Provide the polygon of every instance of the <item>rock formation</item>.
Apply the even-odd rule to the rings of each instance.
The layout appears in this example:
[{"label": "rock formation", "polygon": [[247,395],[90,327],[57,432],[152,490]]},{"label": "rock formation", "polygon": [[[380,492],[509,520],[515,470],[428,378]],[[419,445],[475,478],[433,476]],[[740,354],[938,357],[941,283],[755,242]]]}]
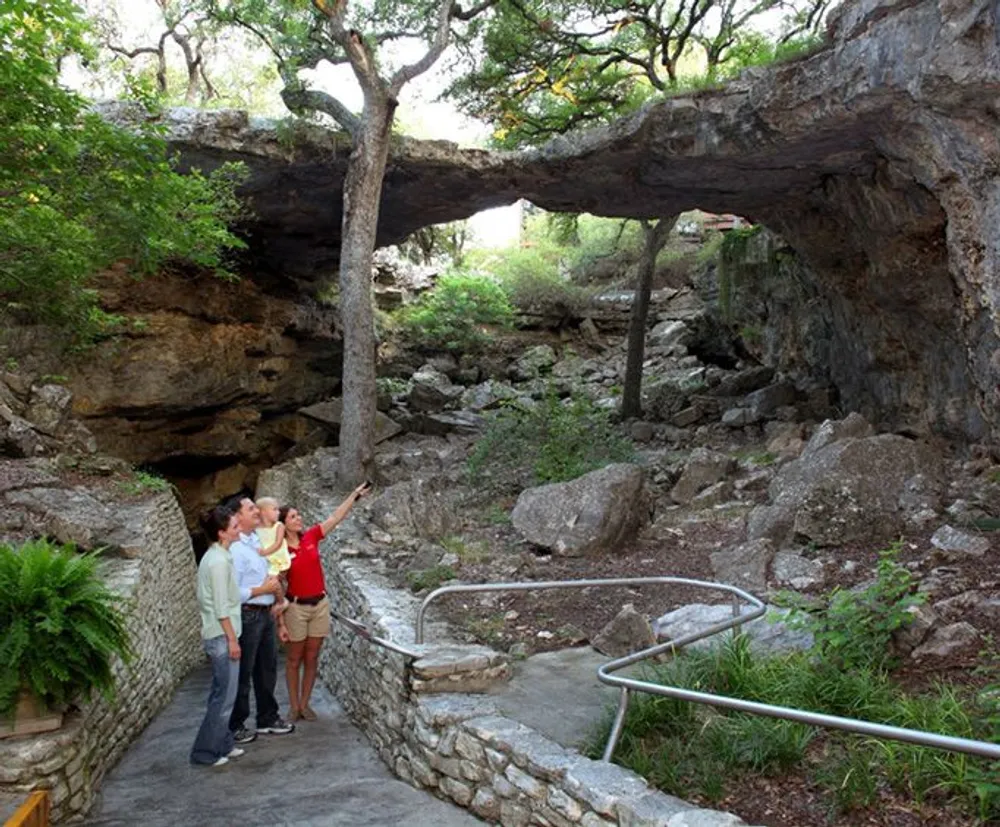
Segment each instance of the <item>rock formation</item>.
[{"label": "rock formation", "polygon": [[[979,441],[1000,423],[995,318],[999,294],[995,274],[1000,247],[995,171],[1000,156],[996,104],[1000,65],[996,3],[986,0],[860,0],[833,13],[827,46],[807,59],[751,70],[721,90],[662,100],[607,128],[561,138],[536,151],[508,154],[458,148],[445,142],[397,141],[387,171],[379,234],[380,243],[395,242],[423,224],[457,219],[522,197],[551,210],[587,211],[610,216],[662,215],[693,207],[742,214],[779,232],[804,261],[808,300],[771,308],[777,316],[807,314],[814,323],[803,332],[824,341],[809,366],[834,382],[846,407],[878,411],[885,424]],[[255,278],[310,282],[333,271],[338,255],[342,181],[349,148],[343,135],[314,127],[288,127],[234,113],[181,111],[170,114],[170,137],[186,163],[207,168],[226,160],[244,160],[252,172],[247,188],[256,214],[250,241]]]},{"label": "rock formation", "polygon": [[128,315],[126,335],[103,343],[63,364],[53,363],[50,350],[31,339],[46,332],[29,329],[13,331],[24,368],[33,375],[62,374],[72,395],[72,411],[96,438],[97,448],[134,464],[150,467],[177,485],[189,521],[200,508],[253,485],[257,472],[282,456],[291,447],[312,440],[317,446],[326,440],[322,427],[296,414],[301,407],[333,395],[340,382],[342,347],[333,309],[323,307],[288,286],[284,294],[267,294],[249,277],[232,284],[204,274],[159,273],[138,283],[123,272],[111,271],[97,279],[105,311]]}]

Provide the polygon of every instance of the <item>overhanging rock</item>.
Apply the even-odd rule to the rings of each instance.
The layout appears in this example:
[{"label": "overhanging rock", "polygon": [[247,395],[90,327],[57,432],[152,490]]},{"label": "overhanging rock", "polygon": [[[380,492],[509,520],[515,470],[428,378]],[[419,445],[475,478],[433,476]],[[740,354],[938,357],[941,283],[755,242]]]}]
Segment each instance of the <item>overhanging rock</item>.
[{"label": "overhanging rock", "polygon": [[[440,142],[396,140],[390,153],[378,234],[379,244],[396,242],[422,225],[461,218],[524,197],[547,209],[630,217],[666,215],[689,208],[738,213],[780,232],[807,265],[813,284],[803,307],[771,307],[773,314],[809,313],[826,344],[801,366],[838,386],[845,407],[880,411],[886,424],[922,432],[933,429],[969,439],[984,439],[996,425],[1000,368],[995,322],[1000,301],[1000,198],[996,197],[1000,147],[996,102],[1000,68],[996,4],[990,0],[860,0],[835,13],[824,49],[801,60],[749,71],[723,89],[661,100],[610,126],[560,138],[535,151],[499,154]],[[186,164],[208,168],[228,160],[246,161],[252,175],[245,188],[255,213],[250,239],[254,277],[311,282],[332,274],[338,258],[343,176],[349,151],[345,135],[316,127],[286,128],[239,113],[174,110],[165,116],[171,143]]]}]

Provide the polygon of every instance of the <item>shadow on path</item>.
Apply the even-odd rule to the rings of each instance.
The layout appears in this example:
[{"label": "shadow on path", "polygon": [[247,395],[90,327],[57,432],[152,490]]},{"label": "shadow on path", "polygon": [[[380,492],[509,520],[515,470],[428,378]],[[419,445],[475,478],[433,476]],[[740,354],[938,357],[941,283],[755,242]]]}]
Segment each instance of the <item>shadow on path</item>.
[{"label": "shadow on path", "polygon": [[[245,747],[247,754],[219,768],[189,766],[188,754],[202,716],[211,678],[207,668],[200,668],[180,686],[169,706],[158,715],[104,781],[100,799],[85,824],[94,827],[203,827],[266,825],[273,827],[381,827],[385,825],[433,825],[437,827],[467,827],[483,823],[463,810],[413,788],[391,775],[360,731],[351,724],[333,697],[317,685],[312,704],[320,719],[314,722],[298,722],[296,732],[285,736],[263,735]],[[279,702],[287,709],[283,680],[279,677]]]}]

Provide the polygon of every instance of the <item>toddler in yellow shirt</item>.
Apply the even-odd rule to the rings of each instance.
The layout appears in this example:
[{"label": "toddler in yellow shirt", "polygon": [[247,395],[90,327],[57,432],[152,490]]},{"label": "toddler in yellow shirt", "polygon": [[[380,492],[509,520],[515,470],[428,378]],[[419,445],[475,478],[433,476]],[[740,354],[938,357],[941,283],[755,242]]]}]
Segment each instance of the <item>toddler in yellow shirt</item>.
[{"label": "toddler in yellow shirt", "polygon": [[264,497],[258,500],[256,504],[259,510],[262,524],[255,530],[262,546],[258,552],[268,560],[268,573],[279,577],[282,583],[281,606],[282,611],[287,607],[288,601],[283,598],[287,582],[285,574],[291,565],[291,558],[285,538],[285,527],[279,520],[279,504],[274,498]]}]

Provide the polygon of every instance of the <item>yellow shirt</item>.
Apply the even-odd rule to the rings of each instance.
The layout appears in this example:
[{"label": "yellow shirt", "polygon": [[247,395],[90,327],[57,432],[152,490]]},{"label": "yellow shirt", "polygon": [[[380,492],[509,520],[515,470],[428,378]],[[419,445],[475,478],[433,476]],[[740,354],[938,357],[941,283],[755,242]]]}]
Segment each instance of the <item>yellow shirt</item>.
[{"label": "yellow shirt", "polygon": [[[291,564],[291,559],[286,542],[283,539],[278,549],[266,558],[269,565],[269,574],[276,575],[289,569]],[[262,526],[257,528],[256,531],[261,543],[261,547],[265,549],[274,544],[277,531],[277,524],[268,527]]]}]

